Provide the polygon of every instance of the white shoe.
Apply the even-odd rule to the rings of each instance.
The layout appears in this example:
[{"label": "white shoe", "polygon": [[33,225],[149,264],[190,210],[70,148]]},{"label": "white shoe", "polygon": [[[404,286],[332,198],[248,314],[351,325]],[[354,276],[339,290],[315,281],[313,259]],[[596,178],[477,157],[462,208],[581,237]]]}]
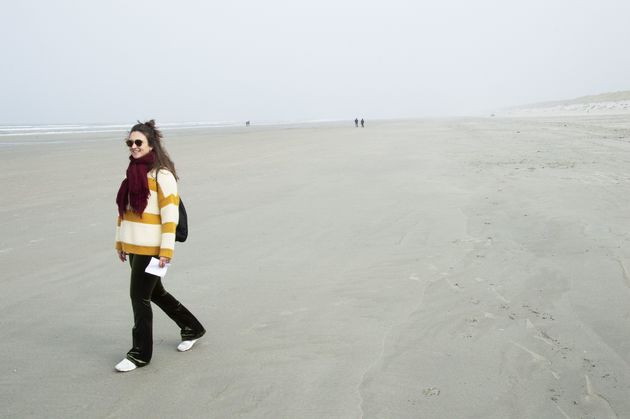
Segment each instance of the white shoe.
[{"label": "white shoe", "polygon": [[181,352],[184,352],[190,350],[193,346],[199,339],[196,339],[192,340],[187,340],[183,341],[177,346],[177,350]]},{"label": "white shoe", "polygon": [[121,361],[115,366],[115,369],[120,372],[128,372],[133,370],[137,368],[137,366],[132,362],[126,358]]}]

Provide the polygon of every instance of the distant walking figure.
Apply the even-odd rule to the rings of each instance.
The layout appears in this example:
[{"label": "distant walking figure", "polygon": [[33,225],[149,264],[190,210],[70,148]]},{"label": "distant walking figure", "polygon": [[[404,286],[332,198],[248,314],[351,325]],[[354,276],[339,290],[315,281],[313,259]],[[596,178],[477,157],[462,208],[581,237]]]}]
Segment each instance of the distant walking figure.
[{"label": "distant walking figure", "polygon": [[250,120],[246,121],[246,126],[250,126],[250,121],[248,121]]},{"label": "distant walking figure", "polygon": [[175,167],[161,141],[162,134],[155,126],[155,122],[151,120],[133,126],[125,142],[129,149],[129,166],[116,198],[119,213],[116,231],[116,249],[119,259],[123,262],[129,260],[131,270],[130,293],[134,319],[134,325],[132,331],[132,347],[122,361],[115,366],[116,371],[125,372],[148,365],[152,356],[152,302],[165,312],[180,328],[182,341],[177,348],[181,352],[191,349],[195,342],[204,335],[205,329],[195,317],[176,299],[164,289],[160,277],[144,272],[153,256],[159,260],[159,266],[164,267],[173,257],[176,227],[179,220],[177,182]]},{"label": "distant walking figure", "polygon": [[360,122],[361,122],[361,127],[363,128],[365,124],[365,122],[363,118],[362,118]]},{"label": "distant walking figure", "polygon": [[355,121],[355,127],[359,127],[358,126],[359,121],[358,118],[355,118],[354,123]]}]

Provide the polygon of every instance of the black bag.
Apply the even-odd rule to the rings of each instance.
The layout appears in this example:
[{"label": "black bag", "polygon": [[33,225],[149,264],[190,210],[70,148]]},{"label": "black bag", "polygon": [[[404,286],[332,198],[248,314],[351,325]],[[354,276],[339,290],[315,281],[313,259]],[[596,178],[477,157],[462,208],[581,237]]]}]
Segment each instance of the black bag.
[{"label": "black bag", "polygon": [[183,202],[180,197],[178,208],[179,214],[179,220],[176,228],[175,237],[175,242],[185,242],[187,238],[188,234],[188,227],[187,214]]},{"label": "black bag", "polygon": [[[179,216],[179,220],[177,226],[176,225],[175,240],[177,242],[184,242],[187,240],[188,232],[188,228],[187,213],[184,205],[180,196],[178,208]],[[157,171],[155,179],[157,184]]]}]

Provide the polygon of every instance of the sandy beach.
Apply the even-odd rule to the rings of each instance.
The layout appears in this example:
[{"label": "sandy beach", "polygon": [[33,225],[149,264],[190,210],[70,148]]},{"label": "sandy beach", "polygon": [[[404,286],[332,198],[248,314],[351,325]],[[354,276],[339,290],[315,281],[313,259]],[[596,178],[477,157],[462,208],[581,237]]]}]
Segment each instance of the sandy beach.
[{"label": "sandy beach", "polygon": [[552,116],[544,117],[369,121],[364,129],[341,123],[167,131],[166,144],[180,174],[180,192],[189,213],[190,241],[178,245],[164,285],[200,318],[208,332],[192,351],[178,354],[179,330],[159,309],[154,308],[154,355],[151,365],[124,375],[112,369],[130,347],[132,320],[128,266],[118,261],[114,251],[115,195],[128,163],[122,135],[104,133],[0,138],[1,183],[3,187],[0,298],[0,416],[4,418],[132,418],[141,410],[159,418],[630,418],[630,119],[628,115]]}]

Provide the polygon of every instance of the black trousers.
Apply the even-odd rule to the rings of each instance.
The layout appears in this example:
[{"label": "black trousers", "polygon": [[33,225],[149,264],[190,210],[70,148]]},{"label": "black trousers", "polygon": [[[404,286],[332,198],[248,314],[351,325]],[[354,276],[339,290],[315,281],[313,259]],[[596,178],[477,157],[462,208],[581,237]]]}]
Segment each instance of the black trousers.
[{"label": "black trousers", "polygon": [[134,317],[134,326],[132,330],[133,347],[127,354],[127,358],[139,367],[144,366],[151,361],[153,341],[152,334],[152,323],[153,317],[151,302],[155,303],[162,310],[180,327],[182,340],[191,340],[199,338],[204,335],[205,330],[199,321],[183,305],[164,289],[160,277],[146,273],[145,270],[152,256],[128,254],[131,267],[131,273],[130,294]]}]

